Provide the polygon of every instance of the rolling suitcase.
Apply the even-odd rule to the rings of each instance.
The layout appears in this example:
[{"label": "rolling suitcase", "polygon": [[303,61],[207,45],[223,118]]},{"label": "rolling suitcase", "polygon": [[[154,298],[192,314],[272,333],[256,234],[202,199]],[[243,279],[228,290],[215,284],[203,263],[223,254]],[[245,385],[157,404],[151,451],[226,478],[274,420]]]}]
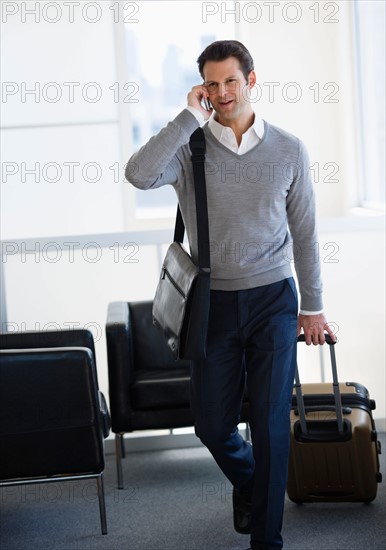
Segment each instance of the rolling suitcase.
[{"label": "rolling suitcase", "polygon": [[[379,470],[379,459],[378,455],[381,451],[372,414],[375,404],[369,397],[367,389],[362,385],[354,382],[338,383],[334,341],[326,334],[326,340],[329,345],[334,383],[300,384],[298,369],[296,372],[291,414],[291,439],[288,472],[287,495],[295,503],[310,502],[371,502],[376,496],[378,483],[383,479]],[[298,341],[305,341],[304,335],[300,335]]]}]

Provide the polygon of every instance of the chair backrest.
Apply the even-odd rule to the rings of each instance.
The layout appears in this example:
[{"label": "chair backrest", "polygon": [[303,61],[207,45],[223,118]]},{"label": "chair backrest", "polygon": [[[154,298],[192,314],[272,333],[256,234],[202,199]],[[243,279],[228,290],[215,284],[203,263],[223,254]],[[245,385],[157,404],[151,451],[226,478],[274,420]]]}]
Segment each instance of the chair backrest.
[{"label": "chair backrest", "polygon": [[[66,474],[99,473],[104,470],[103,437],[99,409],[98,389],[94,357],[90,347],[56,347],[20,349],[14,348],[10,350],[2,349],[0,355],[0,479],[6,479]],[[11,345],[18,343],[15,334]],[[29,340],[22,335],[23,345]],[[5,339],[0,338],[2,345]]]},{"label": "chair backrest", "polygon": [[95,353],[94,340],[91,331],[84,329],[67,329],[65,330],[41,331],[9,332],[0,334],[0,349],[22,349],[62,347],[70,346],[85,347],[90,348],[95,358]]},{"label": "chair backrest", "polygon": [[161,332],[157,327],[153,325],[152,316],[152,301],[145,301],[143,302],[133,302],[129,304],[129,322],[131,326],[133,357],[136,370],[157,369],[163,369],[167,370],[184,367],[188,371],[190,367],[190,362],[182,360],[176,361],[171,351],[167,345]]}]

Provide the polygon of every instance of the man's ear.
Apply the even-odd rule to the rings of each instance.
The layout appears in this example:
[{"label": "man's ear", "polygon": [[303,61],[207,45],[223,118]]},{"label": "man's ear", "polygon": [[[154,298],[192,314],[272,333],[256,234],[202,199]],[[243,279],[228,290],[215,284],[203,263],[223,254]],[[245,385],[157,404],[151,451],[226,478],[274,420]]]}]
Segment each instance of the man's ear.
[{"label": "man's ear", "polygon": [[248,78],[248,87],[251,88],[256,84],[256,74],[254,70],[253,70],[249,73]]}]

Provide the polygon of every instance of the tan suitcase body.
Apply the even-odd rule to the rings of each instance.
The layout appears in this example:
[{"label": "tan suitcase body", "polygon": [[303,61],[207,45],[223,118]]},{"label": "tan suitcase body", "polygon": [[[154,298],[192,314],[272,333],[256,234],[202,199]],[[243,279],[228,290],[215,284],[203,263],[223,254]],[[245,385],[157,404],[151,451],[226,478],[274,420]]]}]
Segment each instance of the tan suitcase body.
[{"label": "tan suitcase body", "polygon": [[347,382],[338,384],[337,380],[334,345],[330,345],[331,356],[333,365],[333,376],[337,381],[334,385],[330,383],[308,384],[301,385],[297,375],[297,383],[295,387],[291,415],[291,443],[289,461],[287,492],[290,499],[295,502],[352,502],[356,501],[371,502],[377,495],[377,485],[381,480],[379,465],[380,442],[378,442],[372,412],[375,407],[375,402],[370,400],[367,389],[358,383]]}]

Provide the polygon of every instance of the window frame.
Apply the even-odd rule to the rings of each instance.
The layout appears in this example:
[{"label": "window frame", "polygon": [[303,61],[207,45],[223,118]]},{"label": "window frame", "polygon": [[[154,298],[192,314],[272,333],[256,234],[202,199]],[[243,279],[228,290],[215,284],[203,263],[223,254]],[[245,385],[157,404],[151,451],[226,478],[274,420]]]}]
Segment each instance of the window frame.
[{"label": "window frame", "polygon": [[[358,181],[357,194],[357,205],[361,208],[366,210],[380,213],[385,211],[385,202],[378,194],[378,200],[368,200],[368,187],[365,183],[374,176],[381,184],[382,172],[379,170],[380,162],[377,168],[373,169],[369,152],[370,147],[368,141],[366,144],[366,136],[368,132],[368,125],[366,122],[366,117],[369,108],[365,108],[366,100],[365,81],[363,73],[363,63],[361,49],[361,45],[365,41],[361,27],[360,18],[360,1],[356,1],[353,5],[352,13],[354,70],[357,106],[356,110],[357,124],[358,130],[357,143],[358,163],[360,176]],[[371,107],[373,115],[375,109]],[[385,72],[382,77],[385,79]]]}]

